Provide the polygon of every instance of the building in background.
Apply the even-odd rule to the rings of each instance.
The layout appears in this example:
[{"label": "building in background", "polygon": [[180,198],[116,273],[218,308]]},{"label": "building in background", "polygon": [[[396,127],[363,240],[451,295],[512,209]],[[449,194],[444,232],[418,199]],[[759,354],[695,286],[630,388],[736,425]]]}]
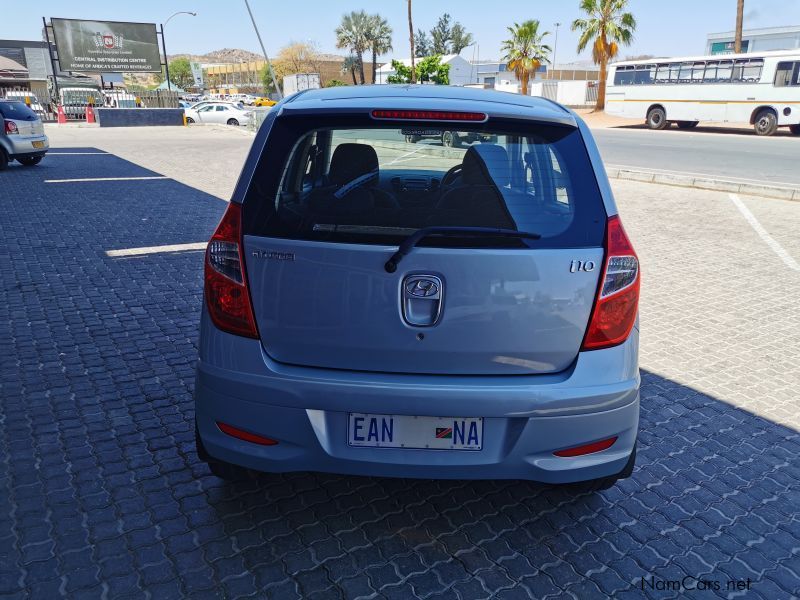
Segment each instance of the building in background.
[{"label": "building in background", "polygon": [[[777,27],[743,30],[742,35],[742,52],[749,53],[800,48],[800,26],[782,26]],[[729,54],[734,52],[734,42],[735,32],[712,33],[707,35],[706,54],[710,55],[723,54]]]},{"label": "building in background", "polygon": [[48,80],[52,79],[52,66],[48,55],[47,42],[14,40],[0,40],[0,96],[9,91],[29,91],[41,99],[49,98],[48,85]]}]

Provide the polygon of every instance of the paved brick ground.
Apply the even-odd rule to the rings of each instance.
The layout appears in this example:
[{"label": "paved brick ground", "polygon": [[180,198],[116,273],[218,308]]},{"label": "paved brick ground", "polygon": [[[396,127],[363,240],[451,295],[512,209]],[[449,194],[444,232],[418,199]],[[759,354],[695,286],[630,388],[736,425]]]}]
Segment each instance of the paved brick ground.
[{"label": "paved brick ground", "polygon": [[[797,411],[800,273],[788,270],[743,219],[727,195],[624,182],[615,185],[623,216],[645,266],[642,310],[642,416],[638,465],[634,477],[603,493],[575,495],[564,490],[516,482],[435,482],[295,474],[229,485],[210,475],[194,454],[192,391],[197,319],[201,300],[201,253],[161,254],[129,259],[108,258],[106,250],[206,240],[225,205],[218,197],[235,177],[249,138],[220,136],[234,151],[211,162],[191,160],[175,150],[193,139],[202,156],[214,156],[204,135],[181,131],[135,164],[114,156],[70,154],[49,157],[34,170],[15,167],[2,174],[0,272],[0,594],[5,597],[380,598],[675,597],[782,598],[800,595],[800,442]],[[798,260],[798,205],[744,198],[764,226]],[[88,151],[97,147],[133,158],[130,147],[144,142],[99,130],[75,130],[53,142]],[[168,180],[44,184],[47,179],[149,175],[146,167],[185,179],[211,194]],[[688,590],[671,586],[686,577],[710,581],[710,591]],[[748,591],[726,590],[730,580],[750,582]]]}]

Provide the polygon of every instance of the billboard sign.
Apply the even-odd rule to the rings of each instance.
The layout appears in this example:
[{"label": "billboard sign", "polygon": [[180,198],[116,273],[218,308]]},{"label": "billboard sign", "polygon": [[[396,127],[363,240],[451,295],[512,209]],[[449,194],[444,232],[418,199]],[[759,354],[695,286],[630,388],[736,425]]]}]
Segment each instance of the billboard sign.
[{"label": "billboard sign", "polygon": [[190,65],[191,70],[194,80],[194,86],[201,89],[205,86],[204,85],[203,74],[201,64],[197,62],[191,62]]},{"label": "billboard sign", "polygon": [[161,58],[159,50],[155,24],[106,21],[79,20],[51,18],[60,68],[64,71],[99,72],[161,72]]}]

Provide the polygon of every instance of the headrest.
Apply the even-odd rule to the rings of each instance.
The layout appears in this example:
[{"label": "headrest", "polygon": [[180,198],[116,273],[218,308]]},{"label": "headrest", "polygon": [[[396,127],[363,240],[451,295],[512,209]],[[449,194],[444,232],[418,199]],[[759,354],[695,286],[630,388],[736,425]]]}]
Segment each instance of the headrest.
[{"label": "headrest", "polygon": [[476,144],[469,147],[462,160],[462,181],[466,184],[473,184],[494,185],[501,187],[510,183],[510,170],[507,153],[504,147],[494,144]]},{"label": "headrest", "polygon": [[378,159],[375,149],[371,146],[365,144],[351,143],[343,143],[336,147],[332,156],[329,174],[329,180],[331,184],[341,185],[351,182],[355,179],[378,169]]}]

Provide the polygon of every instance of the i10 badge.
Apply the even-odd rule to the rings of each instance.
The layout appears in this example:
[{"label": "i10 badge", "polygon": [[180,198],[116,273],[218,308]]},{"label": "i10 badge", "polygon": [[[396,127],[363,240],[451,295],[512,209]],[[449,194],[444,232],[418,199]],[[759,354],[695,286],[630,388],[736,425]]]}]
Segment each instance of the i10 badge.
[{"label": "i10 badge", "polygon": [[425,449],[481,451],[483,443],[483,417],[443,417],[352,413],[348,414],[348,442],[349,446],[380,448]]}]

